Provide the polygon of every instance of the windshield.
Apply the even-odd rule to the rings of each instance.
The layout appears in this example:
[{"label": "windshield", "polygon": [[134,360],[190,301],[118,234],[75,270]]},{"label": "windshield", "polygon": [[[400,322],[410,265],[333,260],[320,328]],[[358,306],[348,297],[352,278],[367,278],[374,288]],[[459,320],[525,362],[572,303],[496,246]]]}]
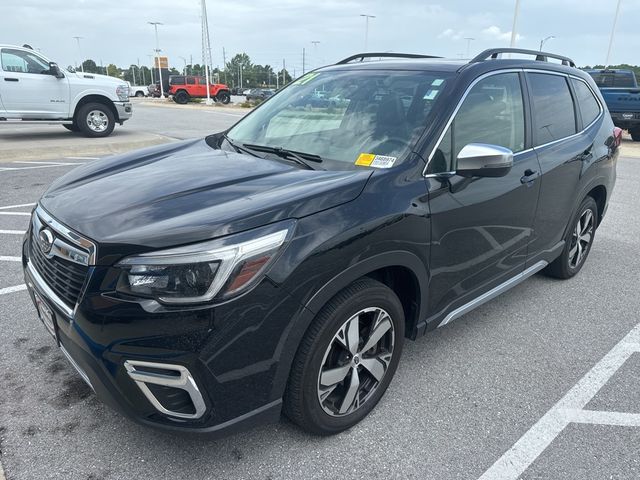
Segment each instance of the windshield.
[{"label": "windshield", "polygon": [[227,135],[233,142],[280,148],[319,156],[324,160],[332,160],[351,164],[370,165],[374,156],[380,156],[387,163],[378,166],[390,167],[401,162],[413,143],[426,127],[429,114],[445,86],[449,73],[439,72],[372,70],[312,72],[294,82],[230,130]]}]

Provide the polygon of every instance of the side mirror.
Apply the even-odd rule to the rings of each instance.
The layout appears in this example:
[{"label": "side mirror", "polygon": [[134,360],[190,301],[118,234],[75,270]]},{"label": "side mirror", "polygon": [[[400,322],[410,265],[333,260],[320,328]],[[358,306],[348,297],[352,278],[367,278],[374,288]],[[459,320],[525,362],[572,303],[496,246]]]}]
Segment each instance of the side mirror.
[{"label": "side mirror", "polygon": [[49,73],[59,79],[64,78],[64,74],[61,71],[57,64],[53,62],[49,62]]},{"label": "side mirror", "polygon": [[477,143],[469,143],[460,152],[457,157],[457,163],[456,174],[465,177],[501,177],[507,175],[513,166],[513,152],[509,149],[504,147],[493,145]]}]

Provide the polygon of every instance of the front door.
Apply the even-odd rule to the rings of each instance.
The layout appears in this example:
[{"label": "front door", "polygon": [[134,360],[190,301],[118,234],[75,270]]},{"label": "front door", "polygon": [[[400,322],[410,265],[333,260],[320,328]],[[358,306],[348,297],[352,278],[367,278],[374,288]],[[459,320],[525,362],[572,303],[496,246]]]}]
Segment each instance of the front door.
[{"label": "front door", "polygon": [[67,78],[57,78],[49,73],[49,63],[33,51],[20,49],[4,48],[0,51],[0,91],[7,118],[60,119],[69,118],[69,84]]},{"label": "front door", "polygon": [[[447,176],[428,175],[429,200],[432,226],[429,301],[429,315],[436,315],[448,309],[462,305],[524,270],[536,211],[540,185],[538,160],[535,152],[528,148],[522,73],[508,72],[491,75],[479,81],[472,87],[431,159],[428,170],[429,174],[452,172]],[[455,174],[456,158],[461,149],[469,143],[483,143],[506,147],[514,151],[514,164],[507,176],[496,178],[465,178]]]}]

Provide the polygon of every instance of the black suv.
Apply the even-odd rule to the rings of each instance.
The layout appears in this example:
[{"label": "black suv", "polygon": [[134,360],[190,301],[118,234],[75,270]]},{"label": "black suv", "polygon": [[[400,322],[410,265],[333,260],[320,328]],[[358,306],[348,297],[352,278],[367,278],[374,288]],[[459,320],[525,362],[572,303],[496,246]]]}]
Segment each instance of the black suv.
[{"label": "black suv", "polygon": [[[467,62],[405,54],[361,54],[312,72],[295,81],[223,133],[134,152],[87,164],[58,179],[39,200],[23,245],[23,261],[28,288],[44,324],[79,373],[102,400],[140,423],[172,430],[220,433],[279,418],[281,411],[308,431],[320,434],[338,433],[363,419],[382,397],[396,371],[404,342],[446,324],[539,271],[564,279],[574,276],[584,264],[613,190],[620,136],[592,79],[566,58],[539,52],[493,49]],[[300,101],[320,91],[330,102],[318,107]],[[504,52],[536,55],[536,60],[501,58]]]}]

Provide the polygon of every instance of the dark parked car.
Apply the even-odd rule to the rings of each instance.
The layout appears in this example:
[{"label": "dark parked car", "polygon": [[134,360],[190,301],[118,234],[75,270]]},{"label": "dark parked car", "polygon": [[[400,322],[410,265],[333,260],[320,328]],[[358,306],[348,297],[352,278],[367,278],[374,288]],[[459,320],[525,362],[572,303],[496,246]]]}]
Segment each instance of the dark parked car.
[{"label": "dark parked car", "polygon": [[274,95],[275,91],[268,89],[251,89],[249,93],[246,96],[246,100],[249,101],[260,100],[264,100]]},{"label": "dark parked car", "polygon": [[[614,187],[620,135],[591,76],[575,68],[570,60],[552,54],[511,49],[485,51],[468,63],[413,55],[383,54],[390,59],[362,61],[368,54],[354,56],[298,79],[225,132],[112,157],[84,165],[59,178],[38,201],[23,246],[23,262],[28,290],[44,324],[75,368],[103,401],[142,424],[177,431],[224,433],[279,418],[281,411],[311,433],[333,434],[356,424],[371,411],[387,389],[399,363],[404,341],[442,326],[540,271],[565,280],[577,274],[585,263]],[[298,108],[291,101],[318,90],[341,101],[323,110]],[[504,51],[531,54],[539,59],[556,58],[564,63],[499,58]]]}]

